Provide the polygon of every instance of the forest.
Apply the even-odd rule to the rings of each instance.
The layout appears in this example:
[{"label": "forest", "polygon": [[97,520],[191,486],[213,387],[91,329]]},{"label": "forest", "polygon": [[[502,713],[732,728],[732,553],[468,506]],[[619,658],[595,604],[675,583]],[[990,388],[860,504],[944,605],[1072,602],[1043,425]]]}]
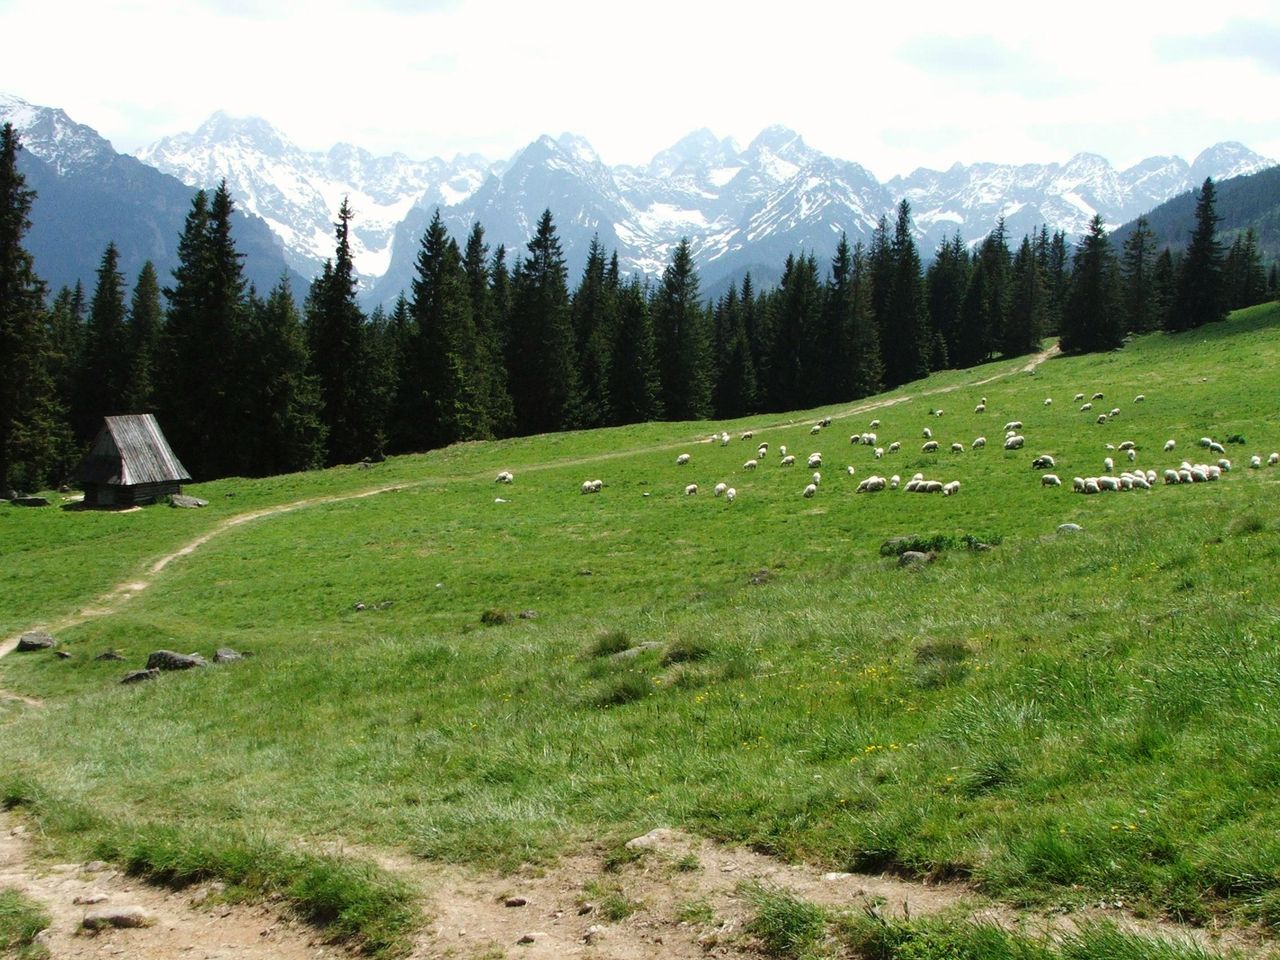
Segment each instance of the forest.
[{"label": "forest", "polygon": [[192,477],[261,476],[437,448],[456,442],[648,421],[728,418],[857,399],[940,370],[1035,352],[1046,336],[1057,336],[1064,352],[1112,351],[1132,333],[1188,330],[1278,295],[1276,269],[1268,277],[1252,230],[1226,244],[1218,234],[1213,180],[1201,186],[1186,249],[1162,247],[1141,218],[1117,250],[1098,216],[1078,243],[1045,227],[1014,244],[1001,221],[976,245],[957,234],[941,244],[926,267],[914,239],[909,202],[900,202],[893,222],[883,216],[867,245],[842,240],[830,264],[802,251],[788,257],[777,288],[757,290],[749,274],[714,302],[701,296],[690,239],[677,244],[660,279],[621,275],[616,255],[593,243],[585,270],[572,289],[551,210],[545,211],[524,251],[490,250],[479,222],[461,244],[447,233],[437,213],[421,239],[414,280],[390,310],[361,311],[349,241],[352,213],[345,201],[336,218],[334,254],[299,305],[285,280],[263,292],[246,283],[230,225],[234,205],[226,185],[195,193],[178,244],[178,266],[166,281],[147,263],[135,279],[122,276],[114,244],[104,250],[93,286],[47,290],[23,245],[33,198],[16,164],[20,138],[8,123],[0,131],[0,490],[6,496],[67,482],[105,415],[153,412]]}]

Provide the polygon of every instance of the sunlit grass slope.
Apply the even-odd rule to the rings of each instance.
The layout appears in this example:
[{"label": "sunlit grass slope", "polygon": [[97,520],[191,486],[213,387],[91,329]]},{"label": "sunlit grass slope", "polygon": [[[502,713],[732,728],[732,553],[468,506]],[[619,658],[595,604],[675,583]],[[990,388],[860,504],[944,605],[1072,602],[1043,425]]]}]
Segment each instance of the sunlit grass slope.
[{"label": "sunlit grass slope", "polygon": [[[61,632],[68,659],[16,654],[0,662],[0,686],[47,701],[42,708],[0,707],[0,763],[10,796],[60,811],[54,833],[119,847],[154,825],[287,844],[332,839],[404,849],[421,856],[503,864],[551,856],[586,838],[616,839],[665,824],[836,867],[968,876],[997,898],[1042,901],[1113,897],[1193,921],[1224,911],[1280,923],[1280,466],[1247,469],[1248,456],[1280,449],[1280,311],[1272,304],[1190,335],[1142,337],[1112,355],[1049,359],[1030,374],[1003,363],[919,382],[887,398],[913,398],[852,414],[847,407],[723,424],[661,424],[460,447],[364,469],[194,486],[213,503],[202,513],[153,508],[132,515],[0,510],[0,625],[8,632],[67,613],[229,515],[275,504],[399,483],[398,491],[267,517],[229,531],[163,571],[153,586],[113,614]],[[1224,440],[1235,467],[1218,482],[1086,497],[1070,492],[1071,477],[1102,474],[1106,444],[1134,440],[1144,469],[1206,459],[1200,436]],[[252,659],[126,688],[118,677],[156,648],[210,653],[220,645],[253,651]],[[996,544],[990,551],[949,550],[920,570],[901,569],[877,549],[888,536],[938,534]],[[852,492],[871,472],[909,476],[962,481],[957,497]],[[848,440],[879,418],[879,444],[903,443],[880,461]],[[1042,488],[1031,459],[1052,453],[1064,488]],[[1102,426],[1072,398],[1081,391],[1121,414]],[[823,453],[819,494],[804,500],[806,455]],[[1023,420],[1024,450],[1002,451],[1003,425]],[[756,472],[741,469],[762,439],[772,447]],[[711,496],[719,480],[738,488],[734,504]],[[128,665],[94,660],[107,647],[126,652]],[[699,441],[723,427],[734,437],[728,446]],[[801,462],[790,470],[777,465],[783,443]],[[944,452],[920,453],[926,425]],[[828,412],[836,421],[815,437],[809,425]],[[599,495],[578,492],[591,477],[605,481]],[[492,482],[503,467],[516,473],[512,486]]]}]

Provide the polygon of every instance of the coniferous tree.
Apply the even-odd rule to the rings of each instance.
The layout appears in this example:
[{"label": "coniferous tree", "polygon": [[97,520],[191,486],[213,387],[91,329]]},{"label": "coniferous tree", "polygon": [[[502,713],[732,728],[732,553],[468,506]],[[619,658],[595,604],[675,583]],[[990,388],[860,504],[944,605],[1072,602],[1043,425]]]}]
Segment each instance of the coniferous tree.
[{"label": "coniferous tree", "polygon": [[156,408],[156,369],[163,318],[159,280],[152,261],[146,261],[140,271],[131,298],[128,323],[128,341],[130,362],[124,406],[132,413],[154,412]]},{"label": "coniferous tree", "polygon": [[851,359],[848,320],[852,295],[852,251],[843,232],[831,262],[829,276],[823,295],[822,329],[818,334],[818,350],[815,359],[815,376],[819,385],[819,403],[828,403],[850,398],[850,363]]},{"label": "coniferous tree", "polygon": [[1266,279],[1254,229],[1250,227],[1242,234],[1237,235],[1226,257],[1224,273],[1228,307],[1233,310],[1264,302],[1267,298]]},{"label": "coniferous tree", "polygon": [[946,343],[948,359],[962,364],[961,331],[964,302],[969,280],[970,256],[958,231],[951,239],[942,241],[926,273],[927,302],[930,319]]},{"label": "coniferous tree", "polygon": [[741,284],[739,300],[743,326],[749,344],[756,385],[756,408],[761,409],[771,408],[771,359],[773,336],[770,313],[766,306],[766,298],[763,293],[757,294],[749,270],[744,276]]},{"label": "coniferous tree", "polygon": [[1046,293],[1044,282],[1030,237],[1026,236],[1012,262],[1010,299],[1001,347],[1002,353],[1007,356],[1017,356],[1036,351],[1043,336]]},{"label": "coniferous tree", "polygon": [[501,340],[501,325],[495,302],[495,278],[488,261],[488,246],[484,241],[484,230],[477,221],[469,235],[463,259],[475,330],[480,401],[492,436],[508,436],[514,431],[514,410],[508,389],[504,349]]},{"label": "coniferous tree", "polygon": [[1159,323],[1153,291],[1154,271],[1156,256],[1156,240],[1145,216],[1140,216],[1136,222],[1133,231],[1124,242],[1120,265],[1120,273],[1122,289],[1121,300],[1125,329],[1135,333],[1144,333],[1157,328]]},{"label": "coniferous tree", "polygon": [[846,323],[845,339],[849,346],[849,375],[848,388],[850,398],[858,398],[876,393],[883,389],[883,365],[878,326],[872,313],[872,284],[870,263],[863,245],[859,242],[855,246],[852,254],[849,285],[850,293]]},{"label": "coniferous tree", "polygon": [[716,366],[713,404],[717,417],[740,417],[756,410],[757,385],[750,341],[747,334],[737,288],[732,286],[716,305],[714,313],[713,355]]},{"label": "coniferous tree", "polygon": [[708,316],[699,300],[699,281],[693,262],[688,240],[684,239],[678,245],[655,293],[653,303],[654,327],[662,394],[662,403],[666,418],[676,420],[704,419],[712,414],[711,348]]},{"label": "coniferous tree", "polygon": [[327,464],[354,463],[367,456],[380,456],[386,437],[380,431],[381,425],[371,423],[366,403],[367,371],[365,322],[355,298],[356,281],[349,236],[352,211],[344,198],[335,227],[335,258],[325,263],[320,276],[312,282],[305,308],[305,320],[312,375],[316,378],[320,402],[320,416],[327,435]]},{"label": "coniferous tree", "polygon": [[1059,333],[1068,290],[1070,276],[1070,259],[1065,231],[1055,231],[1049,239],[1046,228],[1042,228],[1041,244],[1038,248],[1046,290],[1045,333],[1051,336]]},{"label": "coniferous tree", "polygon": [[33,490],[50,481],[64,456],[68,440],[64,410],[58,407],[51,371],[50,345],[43,306],[45,287],[34,272],[32,256],[23,248],[23,239],[30,226],[29,214],[35,194],[26,188],[24,176],[17,170],[17,154],[21,148],[18,135],[8,121],[0,127],[0,371],[0,495],[13,490]]},{"label": "coniferous tree", "polygon": [[662,417],[660,379],[658,374],[656,346],[648,298],[637,277],[619,289],[617,327],[610,373],[610,394],[615,420],[619,423],[647,422]]},{"label": "coniferous tree", "polygon": [[909,203],[904,198],[899,205],[893,239],[889,249],[892,268],[889,295],[885,305],[886,315],[880,323],[881,340],[886,384],[892,386],[918,379],[928,373],[933,340],[925,307],[923,278],[920,259],[912,236]]},{"label": "coniferous tree", "polygon": [[579,361],[582,400],[581,427],[603,426],[613,422],[609,386],[610,376],[609,367],[612,357],[616,318],[616,281],[610,283],[603,249],[596,235],[592,240],[581,281],[572,298],[572,318]]},{"label": "coniferous tree", "polygon": [[1124,334],[1115,257],[1100,215],[1094,215],[1088,233],[1078,246],[1073,260],[1070,287],[1062,322],[1061,347],[1065,352],[1090,352],[1114,349],[1122,345]]},{"label": "coniferous tree", "polygon": [[523,434],[569,429],[578,423],[580,407],[580,389],[564,258],[549,208],[541,217],[534,237],[527,244],[527,257],[516,265],[512,282],[508,351],[510,388],[515,407],[518,431]]},{"label": "coniferous tree", "polygon": [[1223,287],[1223,260],[1221,247],[1216,237],[1218,218],[1214,209],[1216,190],[1211,178],[1205,178],[1195,207],[1195,226],[1182,261],[1175,300],[1170,311],[1166,328],[1172,332],[1194,329],[1207,323],[1224,319],[1227,311],[1225,291]]},{"label": "coniferous tree", "polygon": [[772,298],[770,311],[773,340],[769,366],[771,376],[770,391],[771,405],[777,409],[793,409],[812,405],[818,391],[815,384],[817,343],[823,320],[822,290],[815,258],[811,255],[788,256],[780,283]]},{"label": "coniferous tree", "polygon": [[1169,329],[1169,315],[1176,296],[1178,274],[1172,251],[1166,246],[1155,259],[1152,274],[1151,293],[1152,301],[1150,317],[1155,329]]},{"label": "coniferous tree", "polygon": [[[65,285],[55,297],[47,314],[48,372],[53,382],[57,408],[71,412],[76,403],[84,357],[85,325],[83,291],[78,282],[75,291]],[[69,464],[59,474],[66,475],[75,464]]]},{"label": "coniferous tree", "polygon": [[992,313],[989,303],[991,292],[988,285],[987,260],[975,255],[970,269],[962,303],[956,349],[953,359],[957,366],[964,367],[986,362],[990,359],[994,348],[993,336],[988,324]]},{"label": "coniferous tree", "polygon": [[72,421],[77,442],[84,444],[91,440],[101,426],[103,417],[128,413],[127,404],[132,357],[126,323],[125,280],[119,269],[119,255],[114,243],[109,243],[100,262],[95,289],[90,304],[85,346],[85,361],[81,369]]},{"label": "coniferous tree", "polygon": [[317,468],[325,462],[326,447],[318,380],[310,371],[305,329],[286,277],[282,277],[265,301],[251,295],[249,321],[245,333],[246,381],[248,385],[245,398],[255,429],[241,441],[248,446],[247,459],[253,475],[267,475]]}]

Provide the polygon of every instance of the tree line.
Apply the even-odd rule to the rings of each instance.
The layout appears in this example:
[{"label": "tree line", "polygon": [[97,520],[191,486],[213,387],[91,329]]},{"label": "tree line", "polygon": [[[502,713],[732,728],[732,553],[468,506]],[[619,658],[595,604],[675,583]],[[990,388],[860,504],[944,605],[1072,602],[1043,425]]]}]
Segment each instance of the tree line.
[{"label": "tree line", "polygon": [[829,264],[809,253],[789,256],[776,289],[756,290],[749,274],[718,298],[703,298],[688,239],[677,245],[660,279],[623,276],[616,256],[595,241],[572,291],[552,214],[545,211],[524,251],[510,263],[504,246],[491,251],[479,223],[460,246],[436,215],[421,238],[412,286],[389,310],[361,311],[350,244],[352,212],[344,201],[335,224],[335,252],[298,305],[285,279],[264,295],[246,283],[231,231],[232,200],[226,186],[196,192],[178,243],[178,265],[166,286],[147,263],[129,290],[113,244],[104,252],[91,295],[78,285],[49,297],[22,245],[33,197],[16,168],[17,136],[7,124],[0,133],[0,480],[7,489],[33,489],[68,477],[107,414],[153,412],[192,476],[265,475],[440,447],[453,442],[664,419],[695,420],[801,408],[863,397],[940,370],[1033,352],[1051,334],[1069,351],[1113,349],[1131,332],[1189,329],[1276,293],[1247,238],[1224,251],[1216,238],[1212,181],[1202,187],[1195,234],[1183,255],[1160,249],[1142,222],[1117,253],[1098,218],[1074,249],[1063,233],[1041,228],[1011,250],[1002,221],[974,248],[957,234],[940,245],[927,269],[915,244],[908,202],[900,203],[893,224],[883,216],[866,246],[843,239]]}]

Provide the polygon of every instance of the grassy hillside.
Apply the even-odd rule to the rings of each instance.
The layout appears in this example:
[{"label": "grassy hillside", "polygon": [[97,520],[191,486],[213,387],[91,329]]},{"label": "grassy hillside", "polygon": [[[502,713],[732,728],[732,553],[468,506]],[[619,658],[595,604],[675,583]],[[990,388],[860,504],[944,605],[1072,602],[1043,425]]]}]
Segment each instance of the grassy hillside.
[{"label": "grassy hillside", "polygon": [[[113,514],[0,510],[0,626],[5,634],[68,614],[231,515],[272,505],[399,484],[397,491],[297,510],[238,525],[162,570],[150,588],[113,612],[58,632],[67,659],[29,653],[0,660],[0,687],[46,701],[38,709],[0,701],[0,794],[40,815],[55,843],[101,851],[167,878],[234,873],[235,850],[277,851],[278,872],[256,887],[285,887],[301,868],[282,853],[335,840],[445,859],[505,865],[555,856],[590,837],[619,839],[665,824],[840,868],[968,877],[997,899],[1044,904],[1120,898],[1143,911],[1202,922],[1217,914],[1280,923],[1280,711],[1280,467],[1247,470],[1248,455],[1280,449],[1280,310],[1271,304],[1195,334],[1145,337],[1108,356],[1050,359],[1029,374],[1002,363],[909,385],[877,409],[815,411],[785,425],[772,416],[731,424],[661,424],[460,447],[372,467],[192,488],[210,508]],[[1093,496],[1071,493],[1070,477],[1101,474],[1106,443],[1137,442],[1138,466],[1158,469],[1204,458],[1196,439],[1229,437],[1234,469],[1217,482]],[[157,648],[211,653],[221,645],[253,652],[252,659],[123,687],[117,680]],[[962,481],[956,497],[852,491],[871,472]],[[944,538],[954,547],[920,570],[900,569],[878,546],[900,534]],[[848,440],[877,417],[880,444],[903,443],[882,460]],[[1043,489],[1031,459],[1050,452],[1066,486]],[[1121,414],[1102,426],[1072,398],[1080,391]],[[824,454],[819,493],[803,500],[809,452]],[[1004,422],[1023,420],[1026,449],[1001,451]],[[772,448],[756,472],[741,469],[761,439]],[[718,480],[738,488],[734,504],[710,494]],[[734,436],[728,447],[699,441],[722,426]],[[926,425],[945,452],[920,453]],[[108,647],[124,652],[126,664],[94,660]],[[809,425],[825,412],[837,419],[816,437]],[[580,482],[599,477],[604,491],[583,497]],[[179,857],[176,837],[195,838],[196,852]],[[500,468],[515,471],[512,486],[492,482]],[[783,443],[801,463],[778,466]],[[994,547],[965,550],[965,535]]]}]

